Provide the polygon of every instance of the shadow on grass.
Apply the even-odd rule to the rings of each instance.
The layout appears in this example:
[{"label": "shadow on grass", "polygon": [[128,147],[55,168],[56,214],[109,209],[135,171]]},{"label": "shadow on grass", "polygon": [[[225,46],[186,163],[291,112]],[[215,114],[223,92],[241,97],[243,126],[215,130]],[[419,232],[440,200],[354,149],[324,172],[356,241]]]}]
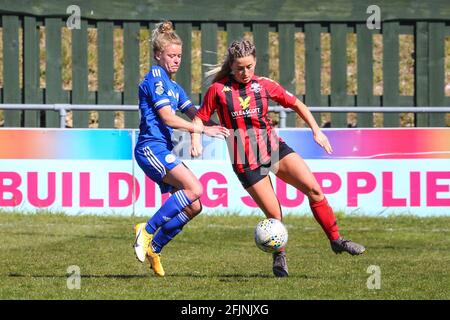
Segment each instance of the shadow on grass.
[{"label": "shadow on grass", "polygon": [[105,235],[104,236],[100,235],[84,235],[65,233],[58,233],[39,232],[33,231],[29,232],[17,231],[19,232],[13,231],[0,231],[0,234],[20,236],[31,236],[54,237],[71,237],[79,239],[84,239],[82,238],[91,239],[97,239],[120,240],[125,240],[134,241],[134,238],[129,237],[129,239],[123,236]]},{"label": "shadow on grass", "polygon": [[[106,278],[117,279],[123,279],[142,278],[146,278],[150,276],[146,274],[138,274],[132,275],[120,274],[122,275],[114,274],[106,274],[104,275],[81,275],[81,278],[84,279]],[[14,277],[21,278],[67,278],[71,276],[73,276],[73,274],[61,275],[48,275],[34,274],[28,275],[15,273],[11,273],[7,276],[14,278]]]},{"label": "shadow on grass", "polygon": [[[164,278],[218,278],[221,282],[242,281],[246,281],[258,278],[265,279],[276,278],[270,274],[227,274],[209,275],[205,274],[183,273],[176,273],[174,274],[167,274]],[[116,274],[92,275],[89,274],[85,275],[81,275],[81,279],[122,279],[145,278],[153,277],[153,274],[136,274],[132,275],[122,274]],[[71,276],[71,274],[63,275],[57,275],[31,274],[9,273],[7,277],[16,278],[67,278]],[[298,275],[290,275],[289,278],[308,279],[315,278],[304,274],[300,274]]]}]

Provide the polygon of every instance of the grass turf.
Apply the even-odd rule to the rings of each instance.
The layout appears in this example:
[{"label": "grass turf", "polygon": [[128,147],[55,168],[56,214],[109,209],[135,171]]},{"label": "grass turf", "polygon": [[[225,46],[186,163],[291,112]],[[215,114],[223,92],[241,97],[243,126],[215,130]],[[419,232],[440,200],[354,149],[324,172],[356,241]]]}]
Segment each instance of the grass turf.
[{"label": "grass turf", "polygon": [[[229,215],[214,216],[199,216],[188,225],[180,235],[164,249],[162,259],[166,272],[166,278],[155,278],[147,266],[141,264],[134,258],[132,225],[145,220],[137,217],[70,216],[55,214],[22,214],[1,212],[0,217],[0,299],[208,299],[233,299],[238,300],[271,299],[450,299],[450,217],[422,218],[409,216],[383,217],[363,217],[339,216],[340,232],[346,237],[366,245],[367,251],[363,256],[335,255],[330,249],[329,244],[318,224],[311,217],[285,216],[285,222],[289,231],[288,260],[290,274],[289,278],[274,278],[271,272],[271,256],[257,249],[253,242],[253,228],[262,217]],[[68,266],[77,265],[81,272],[80,289],[68,289],[67,283],[73,284],[72,278],[68,278]],[[368,289],[371,265],[378,266],[381,273],[380,289]]]}]

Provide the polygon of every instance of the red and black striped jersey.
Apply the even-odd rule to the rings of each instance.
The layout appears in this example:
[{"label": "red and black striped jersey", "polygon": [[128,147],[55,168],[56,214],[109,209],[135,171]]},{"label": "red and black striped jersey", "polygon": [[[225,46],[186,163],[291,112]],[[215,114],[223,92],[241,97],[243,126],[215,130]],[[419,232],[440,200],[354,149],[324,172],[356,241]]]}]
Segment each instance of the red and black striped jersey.
[{"label": "red and black striped jersey", "polygon": [[209,121],[213,113],[217,111],[221,125],[229,129],[231,134],[227,141],[231,160],[236,171],[241,172],[248,170],[253,170],[269,162],[273,151],[277,151],[280,139],[273,129],[272,122],[268,114],[269,98],[280,105],[288,108],[294,106],[297,98],[286,90],[278,83],[265,77],[254,76],[248,84],[242,84],[236,81],[231,77],[226,77],[214,83],[209,87],[202,104],[196,115],[204,121]]}]

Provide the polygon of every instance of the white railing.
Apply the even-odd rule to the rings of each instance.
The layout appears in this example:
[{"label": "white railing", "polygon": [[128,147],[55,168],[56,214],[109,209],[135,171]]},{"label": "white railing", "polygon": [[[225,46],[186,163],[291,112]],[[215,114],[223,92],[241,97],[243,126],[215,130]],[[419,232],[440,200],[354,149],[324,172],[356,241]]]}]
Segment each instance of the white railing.
[{"label": "white railing", "polygon": [[[67,112],[73,110],[106,111],[138,111],[138,105],[107,105],[71,104],[0,104],[0,110],[10,109],[11,110],[54,110],[55,112],[59,112],[60,128],[65,128],[66,118]],[[417,107],[413,106],[407,107],[392,106],[388,107],[376,106],[334,106],[318,107],[312,106],[307,108],[312,112],[328,112],[333,113],[340,112],[349,113],[347,112],[390,113],[401,113],[405,112],[414,113],[445,113],[450,112],[450,107],[436,107],[432,106],[422,107]],[[282,106],[269,106],[269,112],[278,112],[280,117],[279,128],[286,128],[286,121],[287,113],[294,112],[290,109],[281,107]]]}]

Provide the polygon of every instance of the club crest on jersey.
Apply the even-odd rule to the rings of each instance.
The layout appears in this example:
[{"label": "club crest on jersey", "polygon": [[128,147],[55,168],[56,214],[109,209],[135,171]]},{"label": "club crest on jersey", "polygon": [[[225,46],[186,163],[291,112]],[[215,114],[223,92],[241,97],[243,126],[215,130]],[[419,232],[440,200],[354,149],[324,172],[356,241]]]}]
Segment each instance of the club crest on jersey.
[{"label": "club crest on jersey", "polygon": [[240,106],[241,106],[243,110],[247,109],[248,108],[250,103],[250,99],[251,97],[249,96],[244,99],[241,97],[239,97]]},{"label": "club crest on jersey", "polygon": [[259,93],[261,91],[261,87],[259,83],[254,82],[254,83],[251,84],[251,86],[250,90],[255,93]]},{"label": "club crest on jersey", "polygon": [[162,81],[157,81],[159,82],[155,83],[155,94],[156,92],[159,96],[160,95],[164,93],[164,89]]},{"label": "club crest on jersey", "polygon": [[168,163],[172,163],[176,160],[176,156],[172,154],[167,154],[165,158],[165,161]]}]

